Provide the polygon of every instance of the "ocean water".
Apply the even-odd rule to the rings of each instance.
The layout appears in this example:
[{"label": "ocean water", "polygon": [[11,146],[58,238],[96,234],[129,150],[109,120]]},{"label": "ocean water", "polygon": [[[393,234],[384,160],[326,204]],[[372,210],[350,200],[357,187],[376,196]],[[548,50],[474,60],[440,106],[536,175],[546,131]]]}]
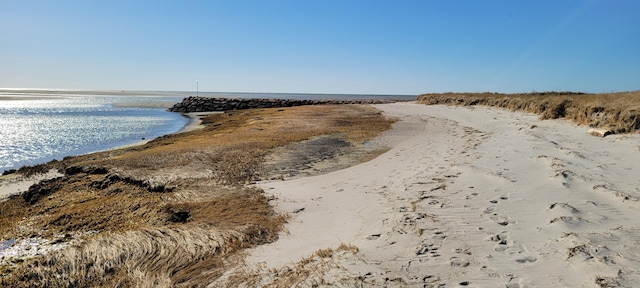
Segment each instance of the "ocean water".
[{"label": "ocean water", "polygon": [[257,93],[178,91],[95,91],[56,90],[0,89],[0,173],[27,165],[33,165],[68,156],[99,151],[139,142],[144,139],[152,139],[178,131],[188,123],[189,119],[177,113],[167,112],[166,108],[189,96],[236,98],[324,99],[370,99],[415,100],[415,95],[300,94],[286,93]]},{"label": "ocean water", "polygon": [[165,107],[182,100],[183,96],[157,95],[111,95],[104,93],[99,95],[64,93],[60,91],[53,93],[36,92],[38,93],[2,91],[0,95],[0,173],[27,165],[34,165],[67,156],[99,151],[139,142],[145,139],[151,139],[178,131],[188,123],[189,119],[177,113],[167,112]]}]

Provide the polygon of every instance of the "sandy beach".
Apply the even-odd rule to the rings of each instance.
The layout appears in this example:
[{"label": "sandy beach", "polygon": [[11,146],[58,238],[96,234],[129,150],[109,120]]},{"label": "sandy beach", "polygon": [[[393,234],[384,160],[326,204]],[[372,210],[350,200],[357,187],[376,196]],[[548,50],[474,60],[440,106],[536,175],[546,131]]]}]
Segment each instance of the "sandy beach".
[{"label": "sandy beach", "polygon": [[[249,184],[265,191],[265,202],[289,217],[278,240],[229,255],[222,267],[190,261],[211,250],[232,243],[235,236],[221,240],[211,235],[252,235],[251,224],[240,224],[233,230],[218,227],[223,215],[206,216],[198,211],[214,211],[219,208],[195,209],[210,202],[176,202],[196,220],[158,226],[158,230],[130,231],[144,236],[134,243],[118,234],[105,234],[68,251],[55,254],[80,267],[91,261],[75,257],[73,253],[95,253],[98,260],[112,252],[92,246],[108,240],[128,254],[119,266],[154,263],[160,259],[188,261],[182,264],[166,264],[160,272],[148,270],[138,283],[163,283],[170,287],[174,265],[195,265],[201,269],[184,276],[185,283],[209,283],[209,287],[336,287],[633,287],[640,279],[639,229],[636,220],[640,214],[640,182],[635,173],[640,167],[640,134],[626,134],[595,137],[587,133],[588,129],[563,120],[540,120],[536,115],[483,107],[458,107],[401,102],[374,106],[385,116],[399,120],[379,137],[351,146],[338,134],[324,135],[276,149],[267,158],[272,170],[263,180]],[[352,108],[337,106],[332,108],[292,109],[297,117],[274,114],[218,114],[213,128],[237,120],[250,138],[266,127],[289,130],[290,120],[309,130],[307,122],[317,124],[328,115],[343,115]],[[192,201],[223,199],[218,203],[235,203],[235,194],[210,183],[188,184],[174,175],[180,184],[171,198]],[[0,198],[23,191],[38,180],[60,176],[51,174],[21,180],[12,175],[3,176],[0,186]],[[212,163],[194,161],[176,168],[170,154],[155,152],[170,158],[165,161],[168,168],[153,170],[157,173],[180,173],[192,178]],[[203,123],[192,121],[183,139],[176,143],[203,155],[207,150],[192,131]],[[146,241],[160,247],[182,245],[178,254],[161,254],[172,249],[156,249],[160,257],[134,245]],[[3,248],[5,254],[28,255],[27,243]],[[355,165],[338,159],[365,159],[359,153],[378,155],[377,151],[387,151],[369,161]],[[226,221],[252,215],[259,205],[248,207]],[[89,186],[106,181],[110,176],[86,175]],[[104,157],[117,167],[128,167],[109,151]],[[70,200],[85,204],[98,194],[93,192]],[[290,169],[286,167],[291,159],[311,161]],[[107,186],[102,193],[108,196],[100,204],[125,194],[110,194]],[[62,196],[50,196],[33,206],[46,205]],[[137,209],[110,204],[115,211],[133,211]],[[166,137],[157,147],[169,147],[174,141]],[[373,117],[374,112],[364,109],[357,117]],[[141,193],[139,197],[165,197],[160,194]],[[255,190],[237,190],[257,198]],[[246,208],[234,204],[220,211]],[[151,180],[165,174],[143,174]],[[113,259],[99,264],[109,268]],[[65,228],[65,223],[44,226]],[[165,236],[177,234],[180,241]],[[194,241],[192,237],[202,237],[204,242]],[[244,132],[235,131],[234,140]]]},{"label": "sandy beach", "polygon": [[636,220],[639,215],[640,180],[636,176],[640,167],[639,136],[635,135],[616,135],[600,138],[587,135],[587,128],[560,120],[539,121],[536,115],[510,112],[494,108],[431,106],[409,103],[376,105],[387,116],[401,119],[375,142],[392,148],[388,152],[368,162],[324,175],[283,181],[263,182],[257,185],[276,198],[274,203],[279,210],[293,215],[278,241],[250,250],[242,274],[255,275],[253,285],[283,285],[282,277],[293,271],[306,277],[302,284],[342,285],[434,287],[633,287],[640,279],[640,255],[637,250],[640,233]]}]

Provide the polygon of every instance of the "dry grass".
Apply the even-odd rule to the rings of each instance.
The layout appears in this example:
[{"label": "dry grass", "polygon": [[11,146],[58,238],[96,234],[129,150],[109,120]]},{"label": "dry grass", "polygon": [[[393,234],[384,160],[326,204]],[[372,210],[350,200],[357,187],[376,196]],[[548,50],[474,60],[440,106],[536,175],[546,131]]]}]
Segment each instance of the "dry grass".
[{"label": "dry grass", "polygon": [[342,243],[339,247],[322,249],[317,250],[314,254],[302,259],[294,264],[277,269],[259,269],[251,271],[239,270],[234,273],[225,279],[220,279],[212,284],[216,286],[233,287],[346,287],[363,287],[367,286],[364,280],[358,277],[350,277],[345,275],[351,275],[343,267],[339,265],[340,259],[350,258],[352,262],[356,261],[359,250],[356,246]]},{"label": "dry grass", "polygon": [[182,134],[165,136],[140,146],[80,156],[18,170],[22,174],[39,173],[53,168],[66,172],[64,176],[33,187],[31,192],[0,203],[0,239],[23,239],[35,236],[64,242],[76,237],[84,239],[80,244],[47,255],[29,259],[18,259],[0,267],[0,286],[96,287],[100,286],[125,287],[199,286],[219,276],[234,263],[232,256],[245,248],[274,241],[286,220],[285,216],[275,213],[263,192],[247,185],[255,181],[263,159],[272,149],[321,135],[342,133],[352,142],[363,142],[390,128],[392,121],[384,118],[378,110],[368,106],[349,105],[331,106],[327,105],[238,111],[211,115],[203,119],[207,128]]},{"label": "dry grass", "polygon": [[542,119],[551,119],[564,118],[580,125],[586,125],[590,127],[606,128],[616,133],[631,133],[640,129],[640,91],[629,92],[594,94],[588,94],[568,92],[553,92],[518,94],[476,93],[460,93],[426,94],[418,96],[418,103],[430,104],[464,105],[466,106],[481,105],[505,108],[514,111],[519,111],[539,114]]}]

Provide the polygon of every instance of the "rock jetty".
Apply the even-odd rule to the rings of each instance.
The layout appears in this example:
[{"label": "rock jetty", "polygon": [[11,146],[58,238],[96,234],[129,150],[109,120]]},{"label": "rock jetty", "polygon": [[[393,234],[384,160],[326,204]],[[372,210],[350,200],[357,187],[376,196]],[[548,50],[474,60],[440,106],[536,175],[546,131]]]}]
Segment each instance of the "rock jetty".
[{"label": "rock jetty", "polygon": [[381,104],[397,102],[393,100],[337,100],[333,99],[313,100],[280,99],[238,98],[220,98],[198,97],[186,97],[183,101],[172,106],[167,111],[184,113],[199,112],[227,111],[232,110],[237,110],[257,108],[270,108],[289,107],[307,105],[351,104]]}]

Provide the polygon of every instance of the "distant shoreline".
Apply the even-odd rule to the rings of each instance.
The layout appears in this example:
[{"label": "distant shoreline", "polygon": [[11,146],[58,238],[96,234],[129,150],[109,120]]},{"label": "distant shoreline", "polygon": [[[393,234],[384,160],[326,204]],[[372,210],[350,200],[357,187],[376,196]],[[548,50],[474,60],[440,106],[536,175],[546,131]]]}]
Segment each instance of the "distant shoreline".
[{"label": "distant shoreline", "polygon": [[378,99],[401,100],[414,100],[419,95],[395,94],[376,94],[360,93],[356,94],[342,93],[290,93],[268,92],[224,92],[194,91],[166,91],[144,90],[94,90],[36,89],[0,88],[0,99],[5,98],[4,94],[42,94],[52,96],[61,95],[80,96],[84,95],[127,96],[161,96],[184,97],[194,96],[232,98],[253,98],[302,99],[315,100],[332,98],[345,99]]}]

